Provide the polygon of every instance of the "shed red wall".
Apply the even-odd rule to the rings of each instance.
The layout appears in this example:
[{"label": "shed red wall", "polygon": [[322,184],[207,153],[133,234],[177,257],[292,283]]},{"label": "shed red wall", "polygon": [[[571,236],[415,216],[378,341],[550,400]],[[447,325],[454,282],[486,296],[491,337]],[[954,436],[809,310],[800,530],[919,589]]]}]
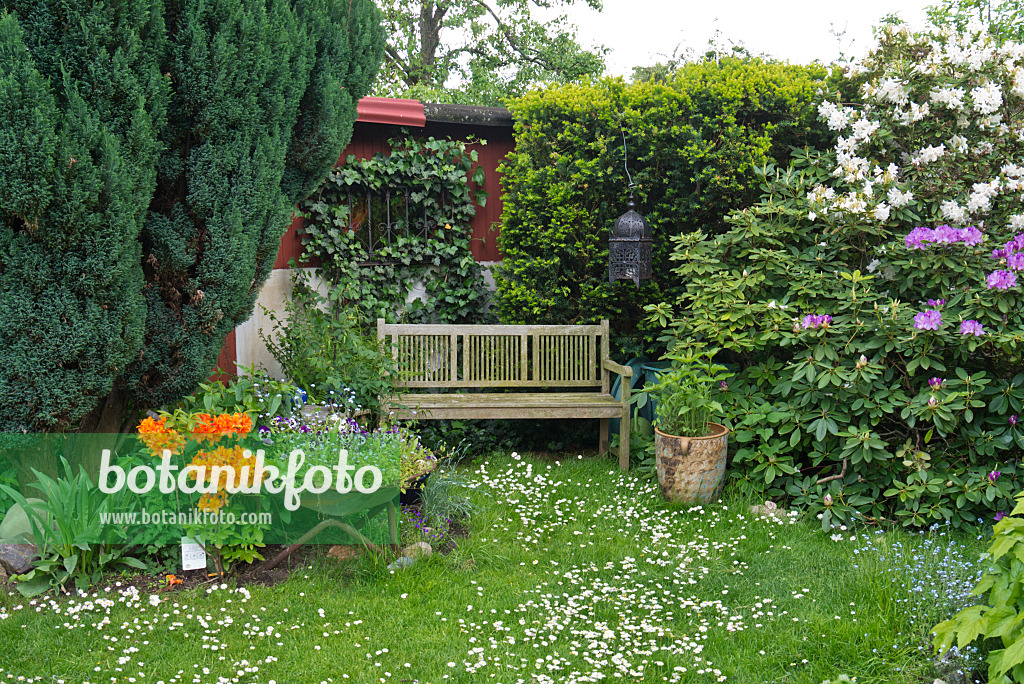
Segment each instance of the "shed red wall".
[{"label": "shed red wall", "polygon": [[[500,178],[496,168],[515,147],[511,128],[446,124],[427,121],[423,128],[409,128],[409,134],[419,138],[436,137],[466,140],[471,136],[487,141],[486,145],[472,143],[469,148],[478,151],[478,166],[483,166],[485,173],[483,188],[489,195],[483,207],[479,207],[470,224],[472,231],[471,251],[476,261],[501,261],[497,245],[502,208]],[[340,157],[339,164],[343,164],[350,154],[357,159],[369,159],[379,152],[386,154],[390,152],[389,140],[402,135],[401,127],[395,125],[361,122],[355,124],[353,138]],[[298,261],[303,249],[297,232],[301,224],[301,218],[295,218],[282,239],[275,268],[287,268],[291,258]]]},{"label": "shed red wall", "polygon": [[[509,127],[454,124],[425,121],[416,114],[416,106],[422,113],[422,105],[414,101],[365,98],[360,104],[360,119],[355,123],[352,140],[339,157],[339,164],[344,163],[350,154],[359,159],[372,158],[377,152],[390,153],[389,140],[404,135],[400,125],[363,120],[370,119],[410,121],[412,125],[406,127],[408,134],[418,138],[434,137],[467,140],[470,136],[486,141],[487,145],[472,143],[469,147],[478,153],[477,166],[484,167],[485,177],[483,188],[488,194],[484,207],[479,207],[470,224],[472,232],[471,250],[475,260],[490,262],[502,260],[497,245],[501,215],[503,208],[498,167],[514,147],[513,129]],[[302,218],[294,217],[288,229],[282,238],[274,269],[289,268],[289,263],[293,258],[301,266],[316,266],[315,262],[301,263],[302,246],[298,231],[302,224]],[[237,375],[235,337],[234,331],[226,339],[217,366],[233,376]]]}]

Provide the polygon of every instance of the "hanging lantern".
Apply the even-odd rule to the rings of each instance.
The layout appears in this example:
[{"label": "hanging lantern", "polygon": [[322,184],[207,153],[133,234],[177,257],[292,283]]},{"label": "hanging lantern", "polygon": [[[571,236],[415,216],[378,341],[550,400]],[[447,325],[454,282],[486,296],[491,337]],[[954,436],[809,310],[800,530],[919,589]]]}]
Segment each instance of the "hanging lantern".
[{"label": "hanging lantern", "polygon": [[[633,193],[634,184],[628,170],[628,156],[626,156],[625,166],[630,192],[625,213],[618,218],[613,227],[609,243],[609,280],[610,284],[617,280],[632,280],[637,288],[641,280],[649,280],[653,277],[652,256],[652,230],[644,217],[637,211]],[[624,155],[626,155],[625,139],[623,131]]]},{"label": "hanging lantern", "polygon": [[652,230],[646,220],[636,209],[636,204],[631,191],[627,204],[627,210],[615,223],[609,243],[610,261],[609,280],[611,284],[616,280],[632,280],[638,288],[641,280],[650,280],[653,274],[652,261]]}]

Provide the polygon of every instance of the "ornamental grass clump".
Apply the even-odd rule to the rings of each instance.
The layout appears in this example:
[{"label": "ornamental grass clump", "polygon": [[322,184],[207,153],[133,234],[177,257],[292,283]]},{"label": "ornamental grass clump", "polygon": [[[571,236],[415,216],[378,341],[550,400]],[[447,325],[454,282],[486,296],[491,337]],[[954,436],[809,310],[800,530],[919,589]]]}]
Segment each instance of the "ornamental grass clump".
[{"label": "ornamental grass clump", "polygon": [[720,398],[736,450],[730,470],[735,486],[759,498],[787,497],[796,505],[821,510],[826,496],[840,521],[855,515],[923,527],[947,520],[956,526],[993,521],[1019,487],[1017,470],[1024,434],[1008,417],[1022,413],[1024,302],[1018,276],[1024,268],[1024,215],[1020,203],[1024,176],[1024,45],[1000,44],[977,26],[961,33],[940,26],[918,35],[897,24],[881,31],[879,47],[861,63],[847,66],[845,81],[819,106],[819,115],[838,136],[832,150],[796,152],[789,168],[765,167],[762,202],[728,217],[729,231],[713,237],[700,232],[674,238],[675,272],[688,286],[676,301],[647,307],[649,322],[667,329],[663,339],[675,350],[699,344],[723,348],[722,359],[736,365],[736,375]]}]

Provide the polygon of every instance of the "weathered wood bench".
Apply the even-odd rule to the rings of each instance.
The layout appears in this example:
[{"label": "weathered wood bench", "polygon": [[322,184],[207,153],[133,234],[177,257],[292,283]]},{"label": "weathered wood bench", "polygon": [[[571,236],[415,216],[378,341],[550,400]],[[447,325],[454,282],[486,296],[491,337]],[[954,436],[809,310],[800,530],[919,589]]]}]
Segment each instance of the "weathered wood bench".
[{"label": "weathered wood bench", "polygon": [[[377,319],[378,338],[393,354],[400,376],[396,384],[398,388],[456,390],[452,392],[408,392],[392,398],[386,408],[398,419],[531,419],[600,418],[600,453],[608,451],[608,419],[620,418],[620,434],[619,467],[629,469],[630,382],[624,382],[621,400],[610,394],[610,372],[630,379],[633,369],[609,360],[609,325],[607,319],[596,325],[483,325],[389,324]],[[516,389],[500,392],[459,392],[458,390]]]}]

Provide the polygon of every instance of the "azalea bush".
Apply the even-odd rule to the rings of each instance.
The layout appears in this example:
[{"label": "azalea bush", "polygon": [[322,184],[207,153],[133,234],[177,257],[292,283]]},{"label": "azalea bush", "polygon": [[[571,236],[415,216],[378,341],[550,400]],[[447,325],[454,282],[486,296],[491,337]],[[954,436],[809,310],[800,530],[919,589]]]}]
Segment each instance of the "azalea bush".
[{"label": "azalea bush", "polygon": [[862,516],[921,526],[946,519],[958,525],[993,518],[1012,508],[1022,433],[1024,308],[1017,272],[1024,268],[1024,216],[1020,204],[1024,173],[1024,46],[996,43],[978,27],[963,35],[940,29],[913,35],[900,25],[887,27],[871,57],[846,72],[862,96],[857,103],[823,101],[818,112],[839,138],[829,152],[799,152],[788,169],[765,168],[762,201],[729,217],[730,230],[713,238],[700,232],[673,237],[675,271],[688,285],[675,303],[647,306],[649,319],[666,327],[665,342],[680,349],[703,345],[725,348],[738,373],[718,395],[733,433],[732,477],[741,489],[772,497],[785,497],[820,514],[824,526]]}]

